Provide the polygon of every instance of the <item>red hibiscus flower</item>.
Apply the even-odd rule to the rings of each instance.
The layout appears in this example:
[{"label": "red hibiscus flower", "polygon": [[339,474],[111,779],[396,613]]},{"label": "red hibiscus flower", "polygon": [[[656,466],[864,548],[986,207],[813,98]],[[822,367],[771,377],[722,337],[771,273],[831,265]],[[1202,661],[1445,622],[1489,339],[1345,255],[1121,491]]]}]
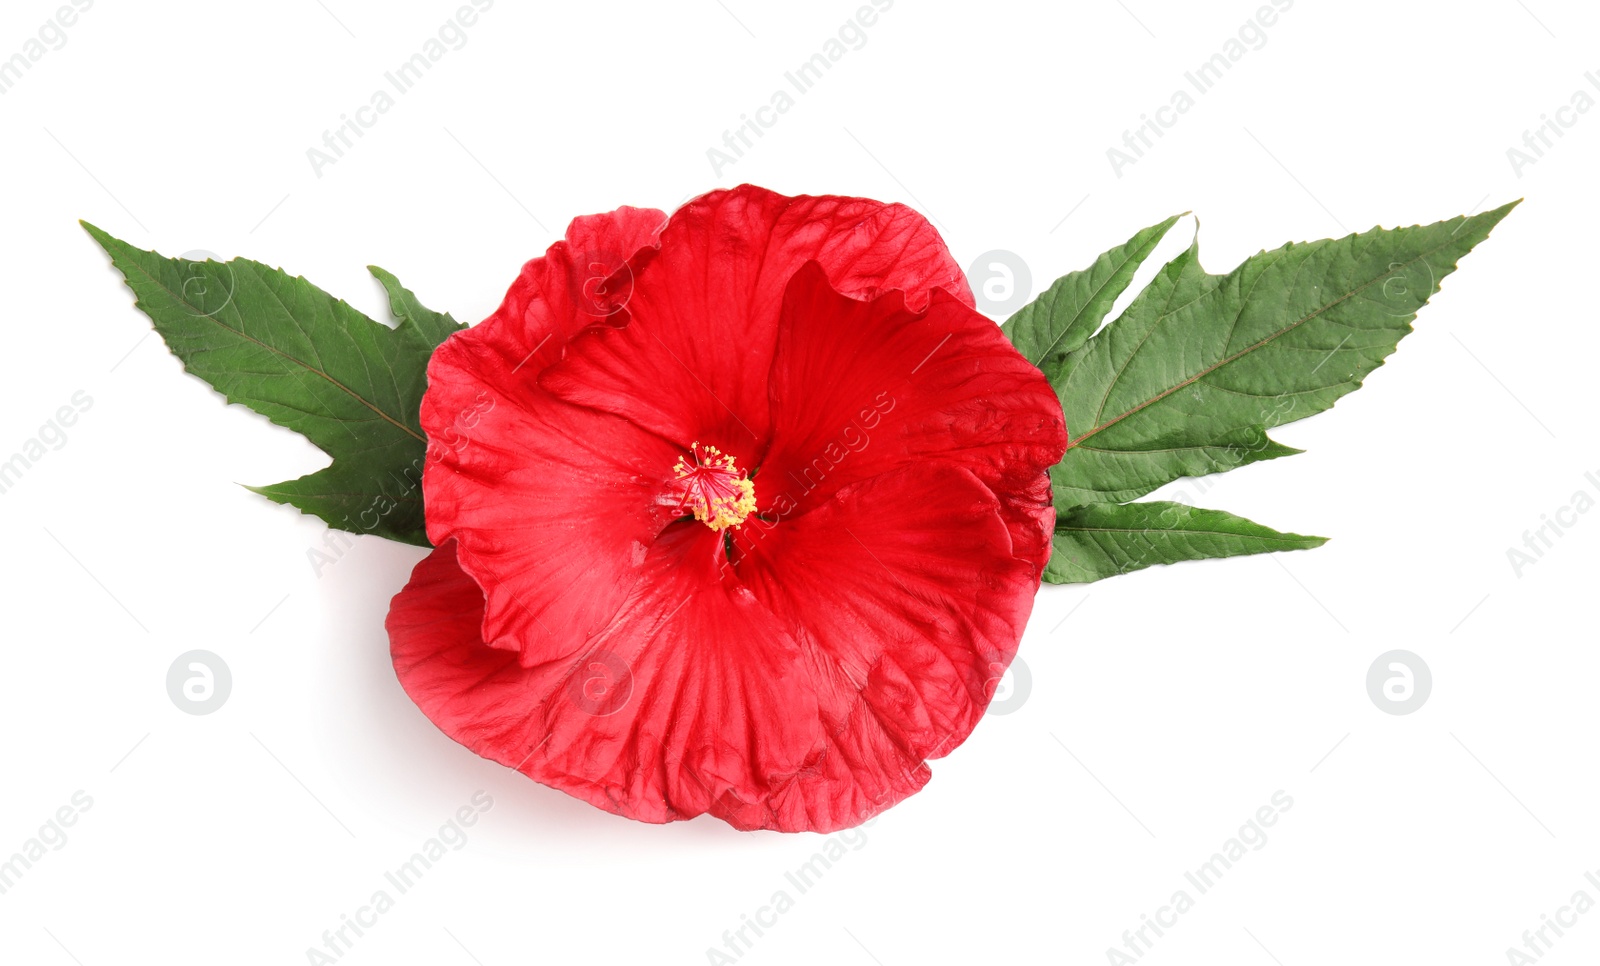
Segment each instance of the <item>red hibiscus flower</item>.
[{"label": "red hibiscus flower", "polygon": [[1016,650],[1047,557],[1054,516],[1046,472],[1066,448],[1062,411],[1045,379],[977,312],[963,275],[932,226],[907,207],[844,197],[786,197],[748,186],[698,197],[672,215],[632,208],[577,219],[544,256],[530,261],[489,320],[453,336],[432,357],[421,419],[430,441],[423,488],[432,551],[394,602],[387,622],[398,680],[439,729],[477,753],[623,817],[659,823],[710,813],[740,828],[830,831],[856,825],[925,785],[929,759],[945,755],[970,734]]}]

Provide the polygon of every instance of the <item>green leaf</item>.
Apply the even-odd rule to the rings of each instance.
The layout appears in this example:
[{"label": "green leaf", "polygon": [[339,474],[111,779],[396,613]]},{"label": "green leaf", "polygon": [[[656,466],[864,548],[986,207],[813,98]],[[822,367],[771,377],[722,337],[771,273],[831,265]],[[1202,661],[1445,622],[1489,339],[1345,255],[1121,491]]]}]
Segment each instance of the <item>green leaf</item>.
[{"label": "green leaf", "polygon": [[[1135,499],[1181,476],[1199,476],[1225,471],[1248,463],[1304,452],[1272,441],[1263,428],[1251,426],[1210,439],[1139,450],[1109,451],[1093,444],[1085,444],[1070,467],[1060,463],[1051,472],[1056,505],[1063,511],[1072,507],[1102,501],[1119,502]],[[1135,331],[1146,332],[1151,325],[1212,291],[1227,276],[1207,274],[1199,265],[1197,240],[1192,246],[1167,264],[1119,317],[1118,337]],[[1083,356],[1073,355],[1061,366],[1057,381],[1062,384],[1070,383],[1072,370]]]},{"label": "green leaf", "polygon": [[1048,376],[1052,376],[1068,354],[1079,348],[1094,333],[1145,259],[1181,215],[1140,231],[1125,244],[1101,254],[1088,269],[1067,274],[1059,279],[1037,298],[1014,313],[1002,326],[1002,332],[1025,357]]},{"label": "green leaf", "polygon": [[1098,503],[1076,507],[1059,515],[1053,540],[1053,554],[1044,571],[1044,580],[1053,583],[1086,583],[1155,565],[1190,560],[1313,548],[1326,542],[1326,538],[1279,532],[1223,511],[1193,508],[1179,503],[1154,501],[1130,504]]},{"label": "green leaf", "polygon": [[461,326],[448,316],[426,309],[387,272],[370,269],[387,291],[397,327],[381,325],[305,280],[247,259],[192,261],[140,250],[84,222],[85,229],[104,248],[167,345],[189,371],[219,390],[229,402],[242,404],[309,439],[332,458],[331,466],[295,480],[249,489],[319,517],[335,528],[426,546],[420,483],[426,444],[418,415],[432,349]]},{"label": "green leaf", "polygon": [[1089,339],[1060,366],[1051,380],[1064,405],[1070,449],[1051,473],[1058,507],[1133,499],[1177,478],[1219,471],[1297,452],[1267,439],[1266,429],[1323,411],[1361,384],[1411,330],[1411,321],[1456,265],[1515,206],[1515,202],[1492,211],[1419,227],[1371,231],[1339,239],[1293,244],[1252,257],[1226,276],[1209,275],[1200,268],[1196,245],[1170,262],[1119,318]]},{"label": "green leaf", "polygon": [[1051,470],[1053,497],[1059,510],[1101,501],[1117,502],[1136,499],[1180,477],[1197,477],[1226,471],[1249,463],[1298,454],[1305,451],[1274,442],[1261,427],[1246,427],[1205,442],[1188,442],[1154,448],[1114,451],[1085,445],[1070,468],[1064,468],[1065,460]]},{"label": "green leaf", "polygon": [[383,286],[389,298],[390,313],[397,324],[396,330],[405,338],[421,338],[428,346],[429,353],[451,334],[466,327],[452,318],[448,313],[439,313],[423,306],[412,292],[401,285],[394,275],[375,265],[368,265],[368,270]]}]

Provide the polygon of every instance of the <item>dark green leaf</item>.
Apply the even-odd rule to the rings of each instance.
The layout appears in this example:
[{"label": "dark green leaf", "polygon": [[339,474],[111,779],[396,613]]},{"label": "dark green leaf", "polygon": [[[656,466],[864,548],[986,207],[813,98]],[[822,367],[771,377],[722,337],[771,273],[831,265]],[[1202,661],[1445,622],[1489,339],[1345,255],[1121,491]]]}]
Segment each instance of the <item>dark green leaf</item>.
[{"label": "dark green leaf", "polygon": [[[1245,427],[1214,439],[1186,442],[1140,450],[1107,451],[1090,442],[1075,453],[1071,467],[1064,461],[1051,470],[1056,505],[1061,509],[1096,502],[1133,500],[1181,476],[1200,476],[1221,472],[1249,463],[1303,452],[1271,441],[1261,427]],[[1225,276],[1208,274],[1199,266],[1197,242],[1167,264],[1117,320],[1126,330],[1144,332],[1151,325],[1213,290]],[[1060,368],[1056,382],[1066,385],[1071,379],[1071,372],[1083,354],[1071,356]],[[1113,337],[1108,326],[1106,339],[1122,338],[1121,330]]]},{"label": "dark green leaf", "polygon": [[189,372],[206,381],[226,397],[302,434],[334,459],[329,467],[295,480],[250,489],[319,517],[337,528],[426,546],[420,480],[425,458],[425,440],[418,418],[430,352],[460,324],[425,308],[386,271],[370,269],[386,289],[398,325],[391,330],[304,280],[247,259],[191,261],[139,250],[86,223],[84,227],[107,252],[159,334]]},{"label": "dark green leaf", "polygon": [[1179,477],[1205,474],[1296,452],[1266,439],[1266,429],[1322,411],[1353,389],[1394,350],[1416,314],[1456,265],[1510,210],[1515,203],[1488,212],[1420,227],[1372,231],[1339,239],[1293,244],[1254,256],[1225,277],[1203,272],[1194,246],[1173,260],[1117,319],[1087,341],[1059,367],[1052,380],[1064,405],[1070,448],[1052,474],[1058,506],[1133,499]]},{"label": "dark green leaf", "polygon": [[1222,511],[1194,508],[1174,502],[1155,501],[1131,504],[1097,503],[1073,508],[1059,514],[1053,541],[1053,554],[1044,571],[1044,580],[1055,583],[1086,583],[1152,566],[1180,561],[1312,548],[1325,543],[1325,538],[1282,533]]},{"label": "dark green leaf", "polygon": [[1052,378],[1067,355],[1081,346],[1094,333],[1147,256],[1180,216],[1174,216],[1138,233],[1125,244],[1101,254],[1088,269],[1067,274],[1059,279],[1037,298],[1017,311],[1002,326],[1002,332],[1030,362]]},{"label": "dark green leaf", "polygon": [[439,313],[423,306],[412,292],[401,285],[394,275],[377,266],[369,265],[368,270],[381,284],[389,298],[390,313],[397,324],[396,332],[409,341],[421,340],[429,354],[451,334],[466,327],[446,313]]}]

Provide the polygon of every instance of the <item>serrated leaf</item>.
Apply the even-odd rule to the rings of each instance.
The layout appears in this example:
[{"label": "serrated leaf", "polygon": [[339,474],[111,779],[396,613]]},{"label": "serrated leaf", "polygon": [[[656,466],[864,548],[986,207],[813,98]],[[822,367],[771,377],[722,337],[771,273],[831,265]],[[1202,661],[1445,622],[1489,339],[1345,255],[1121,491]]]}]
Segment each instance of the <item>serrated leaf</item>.
[{"label": "serrated leaf", "polygon": [[1295,244],[1254,256],[1224,277],[1203,272],[1194,246],[1170,262],[1119,318],[1092,337],[1061,366],[1053,383],[1063,403],[1069,435],[1068,452],[1051,474],[1059,506],[1133,499],[1179,477],[1214,472],[1294,452],[1267,439],[1265,430],[1322,411],[1359,386],[1411,330],[1410,322],[1456,265],[1514,206],[1515,202],[1489,212],[1418,227],[1371,231],[1338,239]]},{"label": "serrated leaf", "polygon": [[1279,532],[1224,511],[1194,508],[1175,502],[1156,501],[1130,504],[1098,503],[1075,507],[1058,515],[1051,556],[1042,579],[1054,583],[1086,583],[1156,565],[1192,560],[1314,548],[1326,542],[1326,538]]},{"label": "serrated leaf", "polygon": [[[1181,476],[1201,476],[1224,471],[1253,462],[1302,453],[1268,438],[1264,429],[1252,425],[1214,439],[1135,450],[1108,451],[1091,444],[1084,445],[1069,469],[1059,464],[1051,470],[1055,502],[1060,510],[1095,502],[1121,502],[1136,499]],[[1153,324],[1212,291],[1227,276],[1207,274],[1199,265],[1197,241],[1163,268],[1117,320],[1122,327],[1113,335],[1109,328],[1103,333],[1109,340],[1145,334]],[[1067,385],[1082,354],[1071,355],[1060,369],[1056,382]]]},{"label": "serrated leaf", "polygon": [[168,347],[190,371],[227,397],[304,436],[334,459],[329,467],[295,480],[250,489],[319,517],[334,527],[426,546],[420,483],[426,444],[418,416],[429,355],[460,324],[423,306],[386,271],[370,269],[387,291],[398,325],[391,330],[303,279],[247,259],[192,261],[140,250],[84,222],[85,229],[104,248]]},{"label": "serrated leaf", "polygon": [[451,334],[466,327],[452,318],[448,313],[440,313],[423,306],[411,291],[403,287],[394,275],[375,265],[368,265],[368,270],[382,285],[389,299],[390,314],[397,324],[395,330],[403,338],[420,338],[427,347],[429,353]]},{"label": "serrated leaf", "polygon": [[1142,230],[1125,244],[1101,254],[1089,268],[1062,276],[1038,297],[1014,313],[1002,326],[1002,332],[1025,357],[1048,376],[1053,376],[1068,354],[1079,348],[1094,333],[1145,259],[1181,215]]}]

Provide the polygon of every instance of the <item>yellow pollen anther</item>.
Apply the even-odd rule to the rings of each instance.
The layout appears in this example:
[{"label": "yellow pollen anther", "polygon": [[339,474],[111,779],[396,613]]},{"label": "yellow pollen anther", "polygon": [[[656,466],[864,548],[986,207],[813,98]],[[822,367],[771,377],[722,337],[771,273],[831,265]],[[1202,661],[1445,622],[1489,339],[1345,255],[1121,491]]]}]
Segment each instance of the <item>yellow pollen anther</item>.
[{"label": "yellow pollen anther", "polygon": [[679,510],[692,510],[694,517],[715,531],[740,526],[755,509],[754,483],[736,465],[735,458],[712,446],[703,446],[696,442],[691,444],[692,456],[680,457],[673,468],[675,476],[670,489]]}]

